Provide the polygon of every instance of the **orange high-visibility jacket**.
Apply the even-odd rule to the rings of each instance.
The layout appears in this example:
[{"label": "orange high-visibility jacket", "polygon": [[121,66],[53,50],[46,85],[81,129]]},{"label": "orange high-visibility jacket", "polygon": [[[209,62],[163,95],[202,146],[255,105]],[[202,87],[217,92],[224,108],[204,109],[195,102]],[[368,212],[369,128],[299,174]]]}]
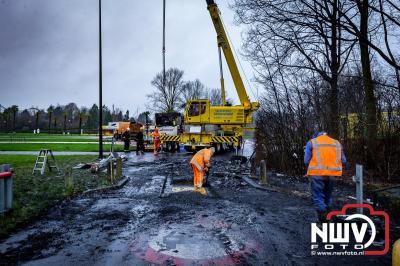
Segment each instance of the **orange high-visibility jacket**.
[{"label": "orange high-visibility jacket", "polygon": [[312,144],[312,155],[311,159],[309,163],[307,174],[309,176],[342,176],[342,148],[340,143],[336,140],[326,135],[322,135],[318,137],[311,140]]},{"label": "orange high-visibility jacket", "polygon": [[152,133],[153,141],[154,142],[158,142],[160,139],[160,135],[158,131],[159,130],[155,131]]},{"label": "orange high-visibility jacket", "polygon": [[194,165],[198,170],[202,171],[209,162],[211,157],[211,149],[206,148],[197,152],[193,157],[190,162],[190,164]]}]

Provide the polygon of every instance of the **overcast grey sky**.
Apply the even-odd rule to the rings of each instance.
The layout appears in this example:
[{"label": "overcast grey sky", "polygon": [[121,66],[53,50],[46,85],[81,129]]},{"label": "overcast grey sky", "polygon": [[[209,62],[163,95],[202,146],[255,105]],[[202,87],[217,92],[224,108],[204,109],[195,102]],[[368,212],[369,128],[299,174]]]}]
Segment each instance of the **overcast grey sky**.
[{"label": "overcast grey sky", "polygon": [[[75,102],[80,106],[88,106],[98,102],[98,0],[0,0],[0,104],[7,106],[15,103],[23,108],[34,106],[44,108],[51,104]],[[145,110],[146,97],[153,89],[150,83],[156,72],[161,71],[162,65],[162,0],[103,0],[103,86],[104,104],[130,110],[132,114]],[[205,0],[167,0],[167,67],[177,67],[185,71],[184,80],[199,78],[207,87],[219,87],[219,76],[216,35],[206,7]],[[233,13],[228,6],[228,1],[219,0],[218,3],[226,26],[237,49],[241,46],[241,29],[233,24]],[[228,95],[236,101],[236,95],[230,77],[225,66]],[[247,75],[250,79],[252,75],[250,66],[242,60]],[[250,90],[249,95],[254,98]]]}]

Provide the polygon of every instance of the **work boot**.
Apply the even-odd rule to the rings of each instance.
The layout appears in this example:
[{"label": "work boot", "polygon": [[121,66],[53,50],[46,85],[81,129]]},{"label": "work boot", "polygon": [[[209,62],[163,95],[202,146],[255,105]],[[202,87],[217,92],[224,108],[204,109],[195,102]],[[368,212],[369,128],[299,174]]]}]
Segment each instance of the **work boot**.
[{"label": "work boot", "polygon": [[206,192],[205,188],[201,187],[195,187],[194,192],[197,192],[203,195],[207,195],[207,190]]}]

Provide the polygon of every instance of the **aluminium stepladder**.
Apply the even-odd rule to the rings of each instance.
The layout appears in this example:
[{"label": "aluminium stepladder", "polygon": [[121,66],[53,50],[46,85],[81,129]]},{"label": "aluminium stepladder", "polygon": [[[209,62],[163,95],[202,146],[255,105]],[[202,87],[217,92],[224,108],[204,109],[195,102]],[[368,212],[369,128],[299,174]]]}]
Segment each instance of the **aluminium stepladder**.
[{"label": "aluminium stepladder", "polygon": [[41,175],[43,175],[45,171],[46,167],[46,163],[48,167],[50,172],[51,172],[54,167],[58,172],[59,170],[59,169],[55,160],[52,150],[46,149],[41,149],[38,156],[37,156],[36,160],[32,173],[33,175],[36,171],[40,171]]}]

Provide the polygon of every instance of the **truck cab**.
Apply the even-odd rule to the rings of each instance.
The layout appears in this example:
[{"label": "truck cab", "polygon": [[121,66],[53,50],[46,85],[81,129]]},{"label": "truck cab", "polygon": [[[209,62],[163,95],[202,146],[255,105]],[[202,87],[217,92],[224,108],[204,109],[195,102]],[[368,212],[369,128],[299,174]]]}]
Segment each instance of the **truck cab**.
[{"label": "truck cab", "polygon": [[210,101],[205,99],[201,99],[199,100],[194,100],[188,101],[188,102],[185,109],[185,124],[200,124],[209,123],[210,117]]}]

